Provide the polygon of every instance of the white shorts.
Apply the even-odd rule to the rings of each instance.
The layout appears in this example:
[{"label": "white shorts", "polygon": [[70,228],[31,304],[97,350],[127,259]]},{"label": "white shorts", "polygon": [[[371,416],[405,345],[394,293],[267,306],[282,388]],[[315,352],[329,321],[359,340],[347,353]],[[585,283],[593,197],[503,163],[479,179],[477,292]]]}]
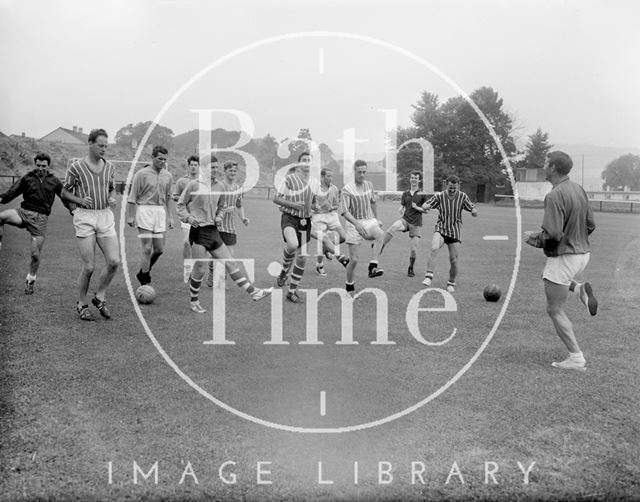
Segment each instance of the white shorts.
[{"label": "white shorts", "polygon": [[166,231],[166,212],[164,206],[152,205],[138,205],[136,211],[136,224],[138,228],[149,231],[153,233],[162,233]]},{"label": "white shorts", "polygon": [[321,213],[313,214],[311,218],[312,230],[315,232],[319,232],[321,231],[325,233],[329,231],[333,231],[339,229],[337,228],[342,228],[338,214],[334,211],[327,213]]},{"label": "white shorts", "polygon": [[577,275],[584,271],[590,259],[590,253],[582,254],[567,254],[556,257],[548,257],[543,271],[542,278],[554,283],[568,286]]},{"label": "white shorts", "polygon": [[379,238],[384,234],[381,226],[377,219],[373,219],[363,220],[357,220],[365,227],[365,236],[363,236],[356,230],[355,226],[348,221],[345,222],[346,244],[358,244],[363,240],[373,241]]},{"label": "white shorts", "polygon": [[95,234],[98,237],[105,237],[116,236],[115,225],[113,213],[110,208],[99,210],[93,210],[78,208],[73,212],[73,222],[75,229],[76,237],[88,237]]}]

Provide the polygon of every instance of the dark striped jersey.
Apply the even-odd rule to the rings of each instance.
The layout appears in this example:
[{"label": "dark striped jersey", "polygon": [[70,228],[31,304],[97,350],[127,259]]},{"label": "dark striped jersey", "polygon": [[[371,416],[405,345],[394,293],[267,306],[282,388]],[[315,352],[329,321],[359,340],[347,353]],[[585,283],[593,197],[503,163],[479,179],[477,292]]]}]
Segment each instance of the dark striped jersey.
[{"label": "dark striped jersey", "polygon": [[100,210],[109,208],[109,192],[113,191],[115,171],[111,163],[105,160],[104,166],[101,171],[97,173],[91,170],[84,159],[75,159],[67,169],[64,184],[64,188],[81,198],[89,196],[93,199],[93,210]]},{"label": "dark striped jersey", "polygon": [[[220,196],[219,206],[224,209],[222,221],[217,227],[219,231],[228,233],[237,234],[235,208],[239,208],[242,207],[242,194],[238,184],[229,185],[225,184],[225,191]],[[233,211],[229,209],[233,207]]]},{"label": "dark striped jersey", "polygon": [[298,174],[294,173],[286,176],[282,185],[278,190],[277,196],[292,202],[304,202],[304,208],[299,210],[283,206],[280,206],[280,211],[301,218],[309,218],[311,213],[311,206],[314,193],[317,191],[317,185],[311,177],[308,181],[303,180]]},{"label": "dark striped jersey", "polygon": [[467,211],[472,211],[474,206],[468,196],[464,192],[458,191],[452,198],[445,191],[434,194],[428,202],[430,208],[438,209],[439,213],[436,225],[435,230],[445,236],[460,240],[462,220],[461,214],[463,209]]},{"label": "dark striped jersey", "polygon": [[342,198],[343,210],[347,211],[356,219],[371,219],[375,218],[371,205],[376,202],[376,195],[374,191],[372,183],[366,179],[360,187],[355,182],[351,182],[344,186],[342,192]]},{"label": "dark striped jersey", "polygon": [[402,218],[410,224],[416,226],[422,226],[422,217],[423,213],[413,208],[412,204],[414,203],[418,206],[422,206],[429,198],[427,194],[419,189],[417,189],[412,195],[411,190],[404,191],[401,198],[401,204],[404,208],[404,212]]}]

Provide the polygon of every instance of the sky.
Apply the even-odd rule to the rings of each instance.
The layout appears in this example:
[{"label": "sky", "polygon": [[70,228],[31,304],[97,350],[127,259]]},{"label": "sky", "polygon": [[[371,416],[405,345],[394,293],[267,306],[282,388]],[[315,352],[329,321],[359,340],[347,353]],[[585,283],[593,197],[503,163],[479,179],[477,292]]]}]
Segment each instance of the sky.
[{"label": "sky", "polygon": [[0,0],[0,132],[40,138],[58,127],[106,128],[112,137],[125,124],[156,120],[177,134],[199,127],[199,120],[210,115],[202,110],[237,110],[211,113],[212,126],[235,129],[252,123],[254,136],[295,137],[300,128],[309,128],[313,139],[327,143],[340,157],[341,142],[351,129],[359,152],[384,152],[384,130],[389,124],[409,125],[413,105],[425,90],[439,95],[440,102],[487,85],[503,97],[505,109],[515,116],[521,143],[538,128],[549,133],[552,144],[586,144],[627,148],[640,148],[640,2],[581,0],[374,1],[354,0],[292,1],[116,0]]}]

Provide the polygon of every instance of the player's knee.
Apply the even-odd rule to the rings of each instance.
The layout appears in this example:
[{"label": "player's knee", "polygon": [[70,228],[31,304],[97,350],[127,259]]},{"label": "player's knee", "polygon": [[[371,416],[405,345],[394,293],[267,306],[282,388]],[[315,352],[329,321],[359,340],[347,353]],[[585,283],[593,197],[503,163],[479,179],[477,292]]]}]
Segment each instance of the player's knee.
[{"label": "player's knee", "polygon": [[449,257],[450,263],[453,266],[457,265],[457,256],[451,256]]},{"label": "player's knee", "polygon": [[107,267],[112,271],[114,271],[118,269],[120,265],[120,259],[117,257],[111,257],[106,260]]},{"label": "player's knee", "polygon": [[153,249],[151,244],[146,244],[142,246],[142,251],[144,255],[149,256],[152,254]]},{"label": "player's knee", "polygon": [[89,263],[85,262],[83,265],[82,272],[85,276],[89,277],[93,274],[95,267],[93,263]]},{"label": "player's knee", "polygon": [[546,309],[549,316],[551,317],[555,317],[561,314],[563,309],[559,306],[554,304],[548,304]]}]

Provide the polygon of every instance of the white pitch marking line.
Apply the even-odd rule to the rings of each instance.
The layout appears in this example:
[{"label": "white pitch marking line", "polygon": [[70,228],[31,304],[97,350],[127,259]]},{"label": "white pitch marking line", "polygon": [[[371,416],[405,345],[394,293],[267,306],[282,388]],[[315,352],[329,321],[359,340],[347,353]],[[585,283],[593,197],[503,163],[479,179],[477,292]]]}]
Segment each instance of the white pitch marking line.
[{"label": "white pitch marking line", "polygon": [[499,241],[506,241],[510,238],[506,235],[486,235],[482,237],[484,240]]},{"label": "white pitch marking line", "polygon": [[326,413],[326,392],[321,390],[320,395],[320,415],[325,417]]},{"label": "white pitch marking line", "polygon": [[319,73],[324,73],[324,50],[323,48],[319,48]]}]

